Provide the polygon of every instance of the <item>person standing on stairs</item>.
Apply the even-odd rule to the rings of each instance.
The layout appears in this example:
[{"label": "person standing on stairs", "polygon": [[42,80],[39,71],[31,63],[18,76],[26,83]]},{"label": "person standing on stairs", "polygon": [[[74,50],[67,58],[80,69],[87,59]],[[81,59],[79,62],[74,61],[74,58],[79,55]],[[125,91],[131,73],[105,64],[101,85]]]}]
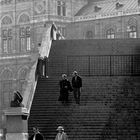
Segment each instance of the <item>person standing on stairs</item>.
[{"label": "person standing on stairs", "polygon": [[67,75],[66,74],[62,74],[62,80],[60,80],[59,84],[60,88],[60,92],[59,99],[58,100],[62,102],[62,104],[68,103],[69,91],[72,91],[71,83],[70,82],[67,78]]},{"label": "person standing on stairs", "polygon": [[44,61],[42,57],[40,57],[38,58],[37,69],[37,73],[38,77],[43,77],[43,61]]},{"label": "person standing on stairs", "polygon": [[74,71],[73,74],[72,80],[72,84],[73,92],[76,103],[76,104],[80,104],[80,98],[81,92],[82,82],[82,78],[78,75],[77,71]]},{"label": "person standing on stairs", "polygon": [[43,56],[41,52],[42,51],[41,48],[41,43],[37,44],[39,45],[39,56],[37,64],[36,75],[36,77],[41,77],[42,78],[43,77],[48,78],[48,59],[45,55]]},{"label": "person standing on stairs", "polygon": [[43,74],[45,78],[48,78],[48,59],[45,55],[43,62]]},{"label": "person standing on stairs", "polygon": [[61,126],[60,125],[57,129],[58,132],[55,138],[55,140],[68,140],[68,136],[67,135],[64,131],[64,128]]},{"label": "person standing on stairs", "polygon": [[36,79],[39,77],[43,77],[43,64],[44,60],[42,59],[44,59],[41,55],[41,43],[38,44],[39,54],[37,63],[36,70],[35,76],[36,74]]},{"label": "person standing on stairs", "polygon": [[40,133],[38,128],[37,127],[33,127],[33,130],[34,134],[30,136],[32,137],[29,138],[29,140],[44,140],[44,136]]}]

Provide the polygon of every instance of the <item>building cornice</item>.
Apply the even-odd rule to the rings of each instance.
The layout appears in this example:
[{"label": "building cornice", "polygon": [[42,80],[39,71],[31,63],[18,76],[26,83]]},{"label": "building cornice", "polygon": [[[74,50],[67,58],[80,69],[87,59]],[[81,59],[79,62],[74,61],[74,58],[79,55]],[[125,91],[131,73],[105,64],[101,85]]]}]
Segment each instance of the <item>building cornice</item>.
[{"label": "building cornice", "polygon": [[111,12],[105,13],[101,13],[92,15],[82,16],[78,16],[74,17],[74,22],[89,21],[93,20],[104,19],[116,17],[127,16],[140,14],[140,8],[136,8],[138,9],[133,9],[121,11],[117,11],[110,13]]},{"label": "building cornice", "polygon": [[17,3],[30,2],[34,0],[1,0],[0,3],[0,5],[6,5],[4,6],[16,3],[17,5]]},{"label": "building cornice", "polygon": [[18,55],[16,56],[6,56],[0,57],[0,61],[1,60],[14,59],[27,58],[31,57],[29,56],[31,55]]},{"label": "building cornice", "polygon": [[33,16],[31,21],[30,22],[31,24],[36,23],[44,22],[48,21],[52,21],[63,22],[69,22],[73,21],[73,18],[71,17],[65,16],[61,16],[53,15],[43,14],[45,15]]},{"label": "building cornice", "polygon": [[100,1],[93,1],[92,3],[96,5],[97,4],[101,4],[114,3],[120,2],[123,3],[125,1],[129,1],[127,0],[104,0]]}]

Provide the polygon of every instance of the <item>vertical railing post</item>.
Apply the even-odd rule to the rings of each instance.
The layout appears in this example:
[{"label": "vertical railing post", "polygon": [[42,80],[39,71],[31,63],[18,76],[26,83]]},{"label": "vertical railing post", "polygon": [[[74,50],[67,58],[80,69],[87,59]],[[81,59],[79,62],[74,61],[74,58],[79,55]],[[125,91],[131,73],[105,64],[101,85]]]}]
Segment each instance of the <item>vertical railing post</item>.
[{"label": "vertical railing post", "polygon": [[112,59],[112,56],[110,54],[110,76],[112,76],[112,61],[111,63]]},{"label": "vertical railing post", "polygon": [[131,69],[131,76],[132,76],[136,75],[134,73],[134,65],[135,63],[134,62],[135,58],[134,60],[135,56],[136,55],[131,55],[131,66],[132,64]]},{"label": "vertical railing post", "polygon": [[88,76],[92,76],[90,74],[90,67],[91,69],[90,62],[91,56],[89,54],[88,59]]},{"label": "vertical railing post", "polygon": [[46,69],[47,76],[50,76],[49,69],[49,58],[47,58],[46,61],[46,68],[47,70]]},{"label": "vertical railing post", "polygon": [[68,60],[68,56],[67,56],[66,60],[66,64],[67,68],[66,66],[67,70],[66,69],[67,72],[68,77],[69,75],[69,67]]}]

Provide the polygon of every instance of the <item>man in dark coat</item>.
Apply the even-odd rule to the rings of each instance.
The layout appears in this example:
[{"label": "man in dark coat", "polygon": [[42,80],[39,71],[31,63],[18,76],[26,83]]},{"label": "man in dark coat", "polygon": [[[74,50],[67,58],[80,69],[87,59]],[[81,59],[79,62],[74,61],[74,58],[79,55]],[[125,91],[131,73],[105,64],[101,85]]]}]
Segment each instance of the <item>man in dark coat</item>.
[{"label": "man in dark coat", "polygon": [[33,127],[33,130],[34,134],[30,136],[32,137],[29,138],[29,140],[44,140],[44,138],[42,134],[40,133],[38,128],[37,127]]},{"label": "man in dark coat", "polygon": [[76,104],[80,104],[80,98],[81,92],[82,82],[82,78],[78,75],[77,71],[74,71],[73,73],[72,84],[74,96],[76,103]]},{"label": "man in dark coat", "polygon": [[48,58],[45,56],[43,60],[43,64],[44,76],[46,78],[48,78]]},{"label": "man in dark coat", "polygon": [[66,74],[62,74],[62,81],[61,79],[59,83],[60,87],[60,95],[58,100],[62,102],[63,103],[68,103],[69,91],[72,91],[72,88],[70,83],[68,79],[67,80],[67,75]]}]

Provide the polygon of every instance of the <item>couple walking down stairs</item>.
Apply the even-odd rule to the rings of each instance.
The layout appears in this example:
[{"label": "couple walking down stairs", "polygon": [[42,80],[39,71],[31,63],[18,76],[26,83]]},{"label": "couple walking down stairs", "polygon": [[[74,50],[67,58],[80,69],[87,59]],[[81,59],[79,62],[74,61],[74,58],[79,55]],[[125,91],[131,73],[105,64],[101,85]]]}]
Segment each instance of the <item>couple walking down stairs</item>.
[{"label": "couple walking down stairs", "polygon": [[[62,103],[58,101],[59,93],[59,78],[61,77],[55,76],[57,77],[51,76],[53,77],[45,78],[39,78],[38,81],[33,101],[30,114],[29,120],[28,122],[29,132],[30,136],[32,132],[32,127],[37,126],[43,134],[47,140],[54,140],[55,137],[57,133],[56,128],[60,125],[64,126],[65,130],[66,134],[67,133],[70,140],[95,140],[99,139],[107,121],[109,116],[110,108],[109,95],[104,95],[109,92],[106,90],[110,90],[106,87],[105,83],[103,86],[103,81],[105,81],[105,78],[82,77],[83,79],[83,86],[81,96],[81,104],[79,105],[76,104],[73,97],[73,93],[70,93],[69,98],[69,103],[66,105],[60,104]],[[111,82],[111,80],[107,81]]]}]

